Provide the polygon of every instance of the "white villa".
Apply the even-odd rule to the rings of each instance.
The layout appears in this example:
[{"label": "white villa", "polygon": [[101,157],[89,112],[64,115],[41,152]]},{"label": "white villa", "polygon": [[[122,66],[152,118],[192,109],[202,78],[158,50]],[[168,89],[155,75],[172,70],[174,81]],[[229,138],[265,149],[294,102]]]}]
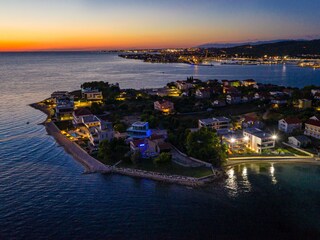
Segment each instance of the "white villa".
[{"label": "white villa", "polygon": [[198,128],[206,127],[211,128],[213,128],[217,130],[220,129],[227,129],[231,128],[232,124],[231,123],[231,119],[224,117],[216,117],[212,118],[204,119],[199,119],[198,122]]},{"label": "white villa", "polygon": [[243,134],[246,139],[247,143],[247,147],[252,150],[258,153],[262,153],[263,150],[267,149],[271,149],[275,147],[275,144],[276,136],[272,136],[272,135],[261,130],[256,128],[248,128],[243,131]]},{"label": "white villa", "polygon": [[112,140],[114,136],[114,132],[113,130],[112,123],[100,120],[100,124],[97,126],[92,127],[88,128],[90,132],[89,138],[90,142],[93,146],[99,146],[100,142],[104,140]]},{"label": "white villa", "polygon": [[320,139],[320,121],[317,117],[313,116],[315,117],[311,117],[305,124],[305,128],[304,135],[310,136],[315,138]]},{"label": "white villa", "polygon": [[82,93],[82,97],[88,100],[89,101],[99,101],[103,100],[103,97],[102,92],[97,89],[86,88],[82,88],[84,89],[81,89]]},{"label": "white villa", "polygon": [[300,130],[302,127],[302,122],[297,118],[285,118],[278,121],[278,129],[283,132],[287,133],[291,133],[295,130]]}]

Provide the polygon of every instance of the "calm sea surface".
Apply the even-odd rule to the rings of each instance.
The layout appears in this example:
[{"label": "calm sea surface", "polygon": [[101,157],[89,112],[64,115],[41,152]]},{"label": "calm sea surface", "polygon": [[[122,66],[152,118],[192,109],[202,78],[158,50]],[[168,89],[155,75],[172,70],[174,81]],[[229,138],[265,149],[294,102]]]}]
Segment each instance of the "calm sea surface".
[{"label": "calm sea surface", "polygon": [[27,104],[41,100],[56,90],[73,90],[78,88],[82,82],[98,80],[113,82],[119,82],[121,87],[128,88],[160,87],[171,81],[182,79],[192,75],[201,79],[243,79],[252,78],[258,81],[298,87],[320,83],[320,70],[303,69],[290,65],[280,66],[233,66],[199,67],[180,64],[149,64],[138,61],[122,59],[113,54],[81,53],[42,53],[8,54],[0,53],[0,239],[213,239],[218,238],[231,239],[246,238],[259,239],[274,236],[310,239],[320,237],[320,167],[300,164],[293,165],[277,164],[243,165],[228,170],[228,179],[202,189],[192,189],[180,186],[164,184],[147,180],[140,180],[119,176],[106,176],[98,174],[83,174],[83,168],[48,136],[43,126],[39,125],[45,118],[44,114],[27,106]]}]

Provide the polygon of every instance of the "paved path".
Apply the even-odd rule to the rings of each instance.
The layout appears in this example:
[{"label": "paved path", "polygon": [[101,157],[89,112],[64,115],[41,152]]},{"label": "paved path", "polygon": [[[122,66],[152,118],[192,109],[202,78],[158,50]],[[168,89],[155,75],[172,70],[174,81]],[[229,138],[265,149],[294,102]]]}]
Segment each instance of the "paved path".
[{"label": "paved path", "polygon": [[172,157],[174,162],[182,166],[187,167],[199,167],[203,166],[203,164],[196,162],[192,160],[188,157],[185,156],[181,154],[174,148],[173,147],[171,151]]}]

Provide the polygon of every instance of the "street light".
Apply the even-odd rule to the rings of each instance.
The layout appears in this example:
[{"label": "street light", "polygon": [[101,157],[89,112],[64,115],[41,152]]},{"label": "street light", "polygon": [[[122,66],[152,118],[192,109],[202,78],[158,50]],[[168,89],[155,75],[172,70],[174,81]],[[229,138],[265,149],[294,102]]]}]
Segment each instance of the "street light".
[{"label": "street light", "polygon": [[236,141],[235,138],[231,138],[230,141],[232,143],[234,143]]},{"label": "street light", "polygon": [[276,140],[277,139],[277,135],[272,135],[272,139]]},{"label": "street light", "polygon": [[249,141],[249,137],[247,136],[245,136],[244,139],[244,141],[247,141],[245,142]]}]

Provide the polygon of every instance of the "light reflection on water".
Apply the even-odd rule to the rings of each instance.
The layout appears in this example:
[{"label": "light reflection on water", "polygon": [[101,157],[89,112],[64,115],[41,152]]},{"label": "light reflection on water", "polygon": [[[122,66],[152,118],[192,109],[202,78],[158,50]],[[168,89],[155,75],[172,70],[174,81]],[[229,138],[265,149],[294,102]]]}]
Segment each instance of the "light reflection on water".
[{"label": "light reflection on water", "polygon": [[228,191],[228,194],[233,197],[237,196],[241,193],[250,192],[252,191],[252,184],[250,180],[250,176],[255,175],[261,175],[266,176],[269,181],[272,185],[276,185],[278,182],[276,176],[276,172],[275,163],[265,163],[258,164],[260,163],[248,164],[241,164],[230,168],[226,170],[227,178],[225,182],[225,187]]},{"label": "light reflection on water", "polygon": [[275,176],[275,170],[274,165],[272,162],[270,168],[270,173],[271,179],[273,184],[277,184],[277,180]]},{"label": "light reflection on water", "polygon": [[227,170],[226,173],[228,177],[225,183],[225,187],[228,189],[228,193],[229,195],[234,197],[237,196],[238,192],[238,188],[237,177],[236,177],[234,168],[231,168]]},{"label": "light reflection on water", "polygon": [[250,192],[251,190],[251,185],[248,179],[248,174],[247,167],[244,166],[242,172],[242,176],[243,180],[244,190],[245,188],[247,192]]}]

